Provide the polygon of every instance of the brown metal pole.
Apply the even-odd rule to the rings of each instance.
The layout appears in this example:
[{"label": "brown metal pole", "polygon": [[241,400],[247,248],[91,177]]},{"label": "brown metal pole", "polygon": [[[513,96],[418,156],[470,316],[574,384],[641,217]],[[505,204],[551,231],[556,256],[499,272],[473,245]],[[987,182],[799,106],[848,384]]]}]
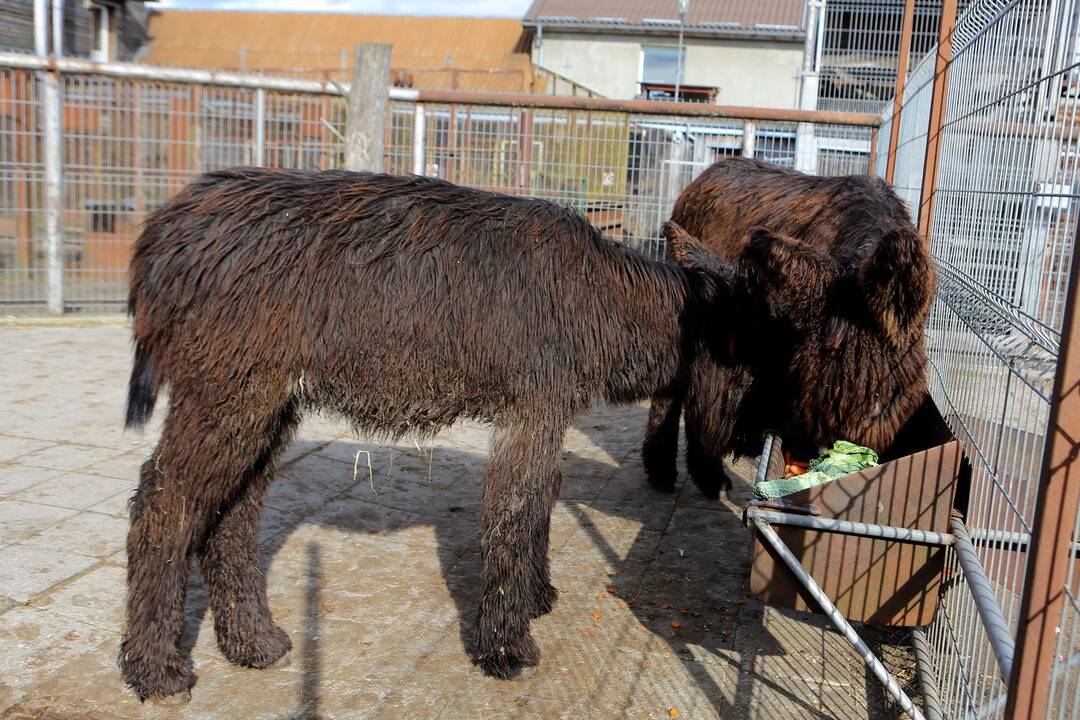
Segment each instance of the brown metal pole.
[{"label": "brown metal pole", "polygon": [[940,155],[940,138],[947,102],[948,71],[952,56],[952,37],[956,21],[957,0],[943,0],[939,29],[939,34],[929,121],[927,136],[927,142],[918,221],[919,231],[923,238],[929,240]]},{"label": "brown metal pole", "polygon": [[[1048,717],[1051,679],[1057,664],[1056,647],[1069,569],[1073,562],[1072,539],[1080,495],[1080,461],[1076,445],[1080,437],[1080,314],[1077,307],[1080,295],[1080,255],[1074,251],[1071,263],[1069,293],[1064,316],[1062,341],[1054,387],[1043,464],[1033,516],[1033,525],[1020,608],[1017,640],[1011,676],[1008,680],[1008,696],[1005,720],[1032,720]],[[1073,242],[1080,243],[1080,233]]]},{"label": "brown metal pole", "polygon": [[880,115],[869,113],[801,110],[797,109],[718,105],[705,103],[638,100],[624,100],[578,96],[525,95],[504,93],[426,89],[418,89],[410,100],[423,103],[444,104],[456,103],[472,105],[523,107],[572,110],[588,110],[596,112],[619,112],[663,116],[730,118],[783,122],[805,122],[851,126],[875,127],[881,124]]},{"label": "brown metal pole", "polygon": [[871,129],[870,143],[868,155],[868,161],[867,174],[873,174],[876,163],[876,159],[878,151],[878,146],[879,128],[875,127]]},{"label": "brown metal pole", "polygon": [[885,179],[888,184],[892,185],[894,181],[897,147],[899,139],[900,121],[901,113],[904,100],[904,93],[908,69],[915,5],[915,0],[906,0],[901,31],[899,53],[892,114],[887,165]]}]

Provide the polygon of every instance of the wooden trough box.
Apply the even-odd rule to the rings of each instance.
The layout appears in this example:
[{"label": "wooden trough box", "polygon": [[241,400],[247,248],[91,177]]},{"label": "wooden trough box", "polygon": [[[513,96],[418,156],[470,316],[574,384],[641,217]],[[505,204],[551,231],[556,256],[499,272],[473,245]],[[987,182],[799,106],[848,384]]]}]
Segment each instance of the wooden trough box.
[{"label": "wooden trough box", "polygon": [[[947,533],[961,469],[961,449],[929,402],[899,434],[893,451],[882,457],[882,464],[785,497],[786,512],[808,512],[824,518]],[[876,625],[915,627],[930,624],[936,609],[944,567],[946,548],[777,524],[772,527],[846,619]],[[821,612],[815,601],[806,598],[801,584],[754,530],[750,592],[767,605],[812,612]],[[779,441],[770,442],[764,481],[783,477],[784,461]]]}]

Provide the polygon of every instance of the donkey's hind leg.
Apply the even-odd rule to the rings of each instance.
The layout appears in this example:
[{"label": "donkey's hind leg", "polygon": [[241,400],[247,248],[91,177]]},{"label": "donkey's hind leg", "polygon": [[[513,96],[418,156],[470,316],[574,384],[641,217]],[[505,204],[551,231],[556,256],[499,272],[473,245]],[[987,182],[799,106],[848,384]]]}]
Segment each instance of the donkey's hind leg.
[{"label": "donkey's hind leg", "polygon": [[501,678],[514,677],[525,667],[539,664],[540,651],[530,633],[530,620],[550,610],[556,594],[550,583],[547,544],[551,510],[558,496],[560,481],[559,463],[564,426],[554,427],[521,424],[497,429],[493,438],[491,455],[486,471],[481,517],[482,591],[476,626],[475,661],[487,674]]},{"label": "donkey's hind leg", "polygon": [[190,556],[205,543],[212,522],[240,496],[259,460],[266,455],[271,419],[276,418],[283,399],[274,404],[239,393],[230,395],[201,382],[192,386],[174,385],[171,404],[160,441],[151,459],[143,466],[139,486],[131,504],[128,540],[128,584],[126,625],[118,662],[127,684],[142,698],[166,699],[186,696],[194,682],[188,659],[180,650],[184,627],[184,608]]},{"label": "donkey's hind leg", "polygon": [[266,434],[266,446],[233,501],[223,510],[209,529],[206,541],[199,552],[202,575],[207,590],[219,649],[231,663],[247,667],[264,668],[280,661],[292,647],[288,635],[273,622],[266,595],[266,579],[261,570],[256,540],[263,497],[273,479],[277,454],[288,442],[299,418],[292,404],[277,414]]}]

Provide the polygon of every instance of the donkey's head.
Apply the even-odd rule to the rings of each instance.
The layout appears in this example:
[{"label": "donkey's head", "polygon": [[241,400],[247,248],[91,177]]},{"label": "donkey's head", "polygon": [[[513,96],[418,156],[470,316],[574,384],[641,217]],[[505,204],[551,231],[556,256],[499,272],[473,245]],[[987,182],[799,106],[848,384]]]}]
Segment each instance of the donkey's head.
[{"label": "donkey's head", "polygon": [[[794,238],[762,229],[754,229],[738,263],[746,294],[766,322],[784,338],[775,350],[787,363],[787,382],[791,388],[794,414],[809,438],[821,446],[843,438],[883,451],[922,400],[925,393],[923,330],[934,288],[934,274],[927,251],[913,228],[897,225],[867,239],[858,248],[840,247],[826,253]],[[768,340],[762,338],[757,347],[768,347]]]}]

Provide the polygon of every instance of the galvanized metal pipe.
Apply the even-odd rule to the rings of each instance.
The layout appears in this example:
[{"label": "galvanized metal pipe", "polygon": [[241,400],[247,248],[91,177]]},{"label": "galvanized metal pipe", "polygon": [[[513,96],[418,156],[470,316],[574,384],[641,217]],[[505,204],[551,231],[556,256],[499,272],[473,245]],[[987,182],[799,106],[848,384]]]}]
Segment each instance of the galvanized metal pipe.
[{"label": "galvanized metal pipe", "polygon": [[266,97],[264,88],[258,88],[255,95],[254,142],[254,165],[262,167],[265,163],[265,105]]},{"label": "galvanized metal pipe", "polygon": [[838,610],[829,598],[804,568],[769,524],[760,517],[753,517],[752,521],[762,537],[777,554],[824,612],[833,624],[853,647],[876,677],[900,706],[902,710],[915,720],[926,720],[924,716],[854,629]]},{"label": "galvanized metal pipe", "polygon": [[43,57],[48,54],[48,0],[34,0],[33,11],[34,33],[34,44],[36,56]]},{"label": "galvanized metal pipe", "polygon": [[414,111],[413,146],[413,174],[420,176],[425,175],[426,165],[426,150],[425,146],[426,140],[426,116],[424,104],[416,103]]},{"label": "galvanized metal pipe", "polygon": [[947,546],[954,544],[955,538],[950,534],[891,526],[817,517],[755,508],[749,508],[748,517],[758,517],[771,524],[802,527],[829,532],[889,540],[922,545]]},{"label": "galvanized metal pipe", "polygon": [[1003,680],[1007,683],[1011,675],[1013,657],[1015,649],[1015,642],[1008,623],[1001,612],[996,595],[987,577],[969,536],[968,532],[961,519],[953,518],[950,524],[955,540],[953,547],[985,630],[996,658]]},{"label": "galvanized metal pipe", "polygon": [[61,315],[64,310],[64,246],[62,222],[63,210],[61,105],[60,74],[53,72],[42,72],[44,130],[43,134],[45,185],[46,274],[48,312],[54,315]]},{"label": "galvanized metal pipe", "polygon": [[52,21],[53,25],[52,29],[53,41],[52,54],[60,58],[63,54],[63,25],[64,5],[63,0],[51,0],[52,4]]},{"label": "galvanized metal pipe", "polygon": [[765,482],[771,457],[775,435],[771,433],[767,433],[765,438],[762,452],[755,477],[755,485]]},{"label": "galvanized metal pipe", "polygon": [[936,678],[934,674],[929,645],[923,630],[919,628],[912,628],[911,633],[911,640],[914,653],[925,715],[928,720],[943,720],[944,716],[941,710],[941,705]]}]

